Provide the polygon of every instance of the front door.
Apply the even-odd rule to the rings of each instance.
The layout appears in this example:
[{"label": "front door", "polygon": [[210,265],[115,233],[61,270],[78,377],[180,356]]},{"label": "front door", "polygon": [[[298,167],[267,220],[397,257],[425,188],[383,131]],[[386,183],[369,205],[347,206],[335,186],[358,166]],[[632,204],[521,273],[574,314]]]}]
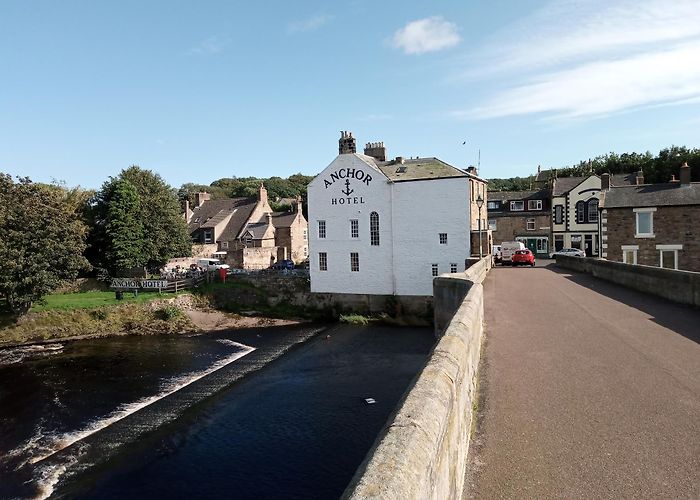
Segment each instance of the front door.
[{"label": "front door", "polygon": [[585,235],[584,238],[584,249],[587,257],[588,257],[592,256],[593,252],[593,245],[592,240],[593,236],[591,235]]},{"label": "front door", "polygon": [[531,250],[533,254],[537,254],[537,240],[532,238],[528,238],[526,241],[526,247],[530,250]]}]

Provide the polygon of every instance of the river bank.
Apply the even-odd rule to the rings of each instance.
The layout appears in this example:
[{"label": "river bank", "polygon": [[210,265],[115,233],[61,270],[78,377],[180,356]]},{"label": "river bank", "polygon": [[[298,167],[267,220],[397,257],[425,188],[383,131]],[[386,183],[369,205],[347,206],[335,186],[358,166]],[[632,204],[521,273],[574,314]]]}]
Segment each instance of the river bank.
[{"label": "river bank", "polygon": [[55,309],[32,312],[16,321],[7,317],[0,319],[0,348],[28,345],[38,345],[60,341],[67,341],[135,335],[173,335],[245,328],[296,325],[306,320],[291,318],[271,318],[252,311],[247,315],[222,312],[211,308],[206,300],[189,294],[182,294],[174,297],[162,299],[158,298],[144,302],[133,302],[124,304],[70,309]]}]

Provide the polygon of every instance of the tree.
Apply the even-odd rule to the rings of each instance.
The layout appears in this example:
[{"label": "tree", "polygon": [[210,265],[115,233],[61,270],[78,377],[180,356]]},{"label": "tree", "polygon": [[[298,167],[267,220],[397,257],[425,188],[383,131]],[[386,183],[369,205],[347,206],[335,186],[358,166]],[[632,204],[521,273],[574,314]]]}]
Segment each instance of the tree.
[{"label": "tree", "polygon": [[9,175],[0,173],[0,294],[4,295],[9,308],[16,314],[25,314],[35,302],[61,285],[63,280],[74,279],[80,271],[89,269],[89,264],[82,254],[85,248],[86,227],[81,219],[72,193],[58,186],[32,183],[28,178],[21,178],[15,183]]},{"label": "tree", "polygon": [[105,227],[105,232],[108,244],[105,250],[105,259],[111,263],[113,270],[127,269],[144,266],[147,259],[143,249],[144,235],[143,223],[140,219],[141,212],[140,199],[135,187],[126,179],[120,179],[115,182],[107,210],[107,217]]},{"label": "tree", "polygon": [[[166,184],[158,174],[133,166],[122,171],[117,178],[109,178],[91,201],[90,214],[91,225],[90,244],[90,257],[95,264],[114,272],[120,268],[115,258],[117,254],[111,245],[108,228],[115,227],[114,216],[122,217],[120,224],[128,224],[124,213],[118,210],[109,211],[119,187],[121,194],[119,200],[120,205],[124,210],[128,206],[134,221],[141,223],[142,231],[141,236],[131,221],[128,227],[134,230],[132,244],[136,246],[130,253],[128,259],[140,254],[137,266],[145,266],[152,270],[161,269],[172,257],[182,257],[191,255],[191,240],[181,210],[176,191]],[[128,181],[137,194],[138,204],[131,200],[122,181]],[[126,259],[125,247],[120,250]],[[129,233],[124,228],[124,234]]]}]

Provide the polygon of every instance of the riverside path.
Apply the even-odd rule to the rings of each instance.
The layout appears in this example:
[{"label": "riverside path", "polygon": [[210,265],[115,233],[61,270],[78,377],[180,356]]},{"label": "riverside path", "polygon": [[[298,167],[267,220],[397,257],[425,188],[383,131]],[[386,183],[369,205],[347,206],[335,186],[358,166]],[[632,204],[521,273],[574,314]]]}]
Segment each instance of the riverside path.
[{"label": "riverside path", "polygon": [[700,498],[700,311],[678,305],[614,285],[583,274],[565,271],[552,264],[542,268],[493,268],[485,282],[486,341],[481,366],[477,427],[471,444],[464,498]]}]

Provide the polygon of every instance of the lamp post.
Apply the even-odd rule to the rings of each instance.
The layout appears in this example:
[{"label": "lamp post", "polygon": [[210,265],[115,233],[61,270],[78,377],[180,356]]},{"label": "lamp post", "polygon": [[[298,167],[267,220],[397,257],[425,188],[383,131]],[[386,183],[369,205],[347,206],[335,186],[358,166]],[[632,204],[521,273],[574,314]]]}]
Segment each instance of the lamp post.
[{"label": "lamp post", "polygon": [[476,200],[476,203],[479,210],[478,230],[479,232],[479,253],[480,259],[483,258],[482,243],[482,229],[481,224],[482,218],[481,213],[482,215],[482,208],[484,203],[484,199],[482,197],[480,193]]}]

